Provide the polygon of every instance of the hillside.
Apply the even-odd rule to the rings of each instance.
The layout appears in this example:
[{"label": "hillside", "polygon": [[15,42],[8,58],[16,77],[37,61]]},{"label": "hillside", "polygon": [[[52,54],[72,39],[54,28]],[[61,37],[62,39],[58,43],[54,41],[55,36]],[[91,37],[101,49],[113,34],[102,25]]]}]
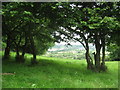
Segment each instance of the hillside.
[{"label": "hillside", "polygon": [[[59,44],[60,45],[55,45],[55,46],[48,50],[48,52],[44,55],[42,56],[53,57],[63,58],[72,59],[79,59],[77,60],[85,59],[85,50],[82,45],[74,45],[70,46]],[[91,54],[94,52],[94,48],[91,44],[90,46],[90,50]]]},{"label": "hillside", "polygon": [[[50,51],[48,52],[57,51],[64,51],[77,50],[84,50],[84,47],[81,45],[71,45],[71,46],[59,44],[57,45],[56,45],[47,51]],[[90,46],[90,50],[94,50],[94,48],[91,44]]]},{"label": "hillside", "polygon": [[117,88],[118,86],[118,62],[108,62],[106,63],[108,67],[108,71],[106,72],[97,73],[90,71],[86,69],[86,62],[82,60],[83,61],[78,60],[64,59],[57,58],[43,57],[39,56],[37,57],[39,62],[39,64],[35,66],[29,66],[31,55],[26,55],[26,63],[24,64],[15,63],[14,57],[15,55],[15,53],[11,53],[12,56],[10,60],[8,61],[3,61],[3,65],[2,67],[3,73],[12,73],[15,75],[3,75],[2,79],[3,79],[2,83],[2,87],[5,88]]}]

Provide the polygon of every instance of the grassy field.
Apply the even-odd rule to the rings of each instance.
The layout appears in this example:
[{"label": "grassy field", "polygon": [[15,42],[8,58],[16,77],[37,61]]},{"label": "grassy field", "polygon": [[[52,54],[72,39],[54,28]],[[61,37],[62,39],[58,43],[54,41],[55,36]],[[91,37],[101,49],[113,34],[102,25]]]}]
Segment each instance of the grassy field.
[{"label": "grassy field", "polygon": [[12,56],[10,60],[8,61],[4,61],[2,67],[3,73],[14,73],[14,75],[3,75],[2,80],[2,87],[5,88],[117,88],[118,86],[118,62],[106,62],[106,63],[108,67],[108,71],[103,73],[97,73],[90,71],[86,69],[86,64],[85,60],[76,60],[53,58],[39,56],[37,57],[39,62],[39,64],[35,66],[29,66],[30,62],[31,55],[26,55],[26,59],[27,57],[25,64],[19,64],[15,62],[14,57],[15,53],[11,53]]}]

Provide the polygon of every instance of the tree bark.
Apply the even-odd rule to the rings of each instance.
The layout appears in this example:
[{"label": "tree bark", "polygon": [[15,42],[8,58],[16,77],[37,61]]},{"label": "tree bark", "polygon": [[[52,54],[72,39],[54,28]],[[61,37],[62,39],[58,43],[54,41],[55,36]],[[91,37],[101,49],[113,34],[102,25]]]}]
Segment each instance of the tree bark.
[{"label": "tree bark", "polygon": [[21,56],[19,52],[20,52],[19,47],[20,49],[20,45],[22,38],[21,34],[18,42],[14,41],[14,42],[16,46],[16,62],[20,62],[19,63],[23,62],[23,58]]},{"label": "tree bark", "polygon": [[36,54],[34,42],[34,41],[32,36],[30,40],[31,40],[31,45],[33,57],[34,61],[36,58]]},{"label": "tree bark", "polygon": [[19,63],[21,62],[19,51],[19,47],[17,46],[16,46],[16,57],[15,58],[16,62],[20,62]]},{"label": "tree bark", "polygon": [[36,60],[36,54],[34,52],[33,56],[33,60]]},{"label": "tree bark", "polygon": [[100,50],[101,50],[100,37],[98,31],[96,34],[95,32],[95,45],[96,53],[94,57],[96,58],[94,58],[95,60],[95,66],[97,71],[100,71]]},{"label": "tree bark", "polygon": [[97,49],[96,52],[96,56],[95,65],[97,70],[101,69],[100,68],[100,49],[99,48],[95,48]]},{"label": "tree bark", "polygon": [[107,69],[107,67],[105,65],[105,35],[101,37],[103,38],[101,39],[102,43],[102,58],[101,69],[102,71],[106,71]]},{"label": "tree bark", "polygon": [[10,55],[10,47],[8,46],[6,46],[4,54],[4,59],[8,59]]},{"label": "tree bark", "polygon": [[28,42],[27,36],[25,36],[25,43],[23,47],[22,53],[22,57],[24,57],[26,51],[26,47]]},{"label": "tree bark", "polygon": [[90,60],[89,53],[89,51],[86,51],[86,55],[85,53],[87,64],[87,69],[93,70],[93,64]]},{"label": "tree bark", "polygon": [[10,37],[10,36],[7,37],[7,41],[6,45],[7,43],[4,54],[4,59],[8,59],[10,55],[10,46],[11,42]]},{"label": "tree bark", "polygon": [[19,47],[17,45],[16,50],[16,55],[19,56],[20,55],[19,52]]},{"label": "tree bark", "polygon": [[93,66],[93,62],[92,62],[89,54],[89,50],[88,39],[85,39],[86,51],[85,58],[86,56],[87,65],[87,69],[93,70],[94,69]]},{"label": "tree bark", "polygon": [[30,36],[32,37],[28,37],[30,38],[31,46],[32,50],[33,58],[31,62],[31,64],[37,64],[36,57],[36,48],[34,42],[33,36]]},{"label": "tree bark", "polygon": [[105,36],[103,36],[102,41],[102,63],[105,64]]},{"label": "tree bark", "polygon": [[25,50],[23,50],[22,55],[23,58],[25,55]]}]

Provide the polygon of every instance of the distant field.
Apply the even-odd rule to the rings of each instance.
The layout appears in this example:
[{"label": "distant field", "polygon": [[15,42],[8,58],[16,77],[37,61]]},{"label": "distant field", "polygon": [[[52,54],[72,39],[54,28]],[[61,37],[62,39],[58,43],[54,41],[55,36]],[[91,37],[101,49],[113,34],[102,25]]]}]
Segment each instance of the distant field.
[{"label": "distant field", "polygon": [[70,51],[64,50],[66,51],[57,51],[49,52],[46,54],[42,56],[53,57],[55,57],[67,59],[77,59],[81,60],[85,58],[85,51],[83,50],[84,51],[76,50],[68,50]]},{"label": "distant field", "polygon": [[117,88],[118,86],[118,62],[115,61],[111,62],[106,62],[106,63],[108,67],[108,71],[103,73],[97,73],[90,71],[86,69],[86,64],[85,60],[79,60],[56,58],[44,57],[38,56],[39,64],[35,66],[29,67],[31,66],[28,66],[30,62],[31,55],[26,55],[26,63],[24,64],[19,64],[14,62],[14,57],[15,53],[11,53],[12,56],[10,60],[8,61],[4,61],[3,63],[2,70],[3,68],[3,73],[14,73],[14,75],[3,75],[2,80],[3,85],[2,83],[3,88]]},{"label": "distant field", "polygon": [[[74,45],[70,46],[62,45],[55,45],[55,46],[48,50],[48,52],[44,55],[42,56],[53,57],[61,58],[68,59],[72,59],[83,60],[85,57],[85,52],[86,52],[83,46],[81,45]],[[94,57],[92,53],[95,52],[94,46],[92,45],[90,45],[90,54],[92,58]],[[106,60],[110,60],[109,56],[109,52],[106,51]]]}]

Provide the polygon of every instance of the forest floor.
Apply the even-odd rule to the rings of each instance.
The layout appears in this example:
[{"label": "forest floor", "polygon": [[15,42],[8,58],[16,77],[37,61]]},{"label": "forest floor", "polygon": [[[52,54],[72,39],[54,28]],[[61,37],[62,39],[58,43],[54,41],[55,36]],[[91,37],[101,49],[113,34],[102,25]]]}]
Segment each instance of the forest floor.
[{"label": "forest floor", "polygon": [[[118,88],[118,61],[112,61],[106,62],[106,64],[108,68],[107,72],[103,72],[99,73],[93,72],[86,69],[86,61],[84,60],[63,59],[59,58],[48,57],[38,56],[37,59],[39,61],[38,65],[34,66],[29,66],[30,62],[30,58],[33,56],[28,54],[24,57],[26,57],[26,62],[23,64],[16,63],[14,59],[15,53],[11,53],[11,57],[12,56],[8,61],[3,61],[2,64],[2,74],[3,72],[2,79],[2,87],[5,88]],[[5,74],[3,73],[12,73],[10,74]]]}]

